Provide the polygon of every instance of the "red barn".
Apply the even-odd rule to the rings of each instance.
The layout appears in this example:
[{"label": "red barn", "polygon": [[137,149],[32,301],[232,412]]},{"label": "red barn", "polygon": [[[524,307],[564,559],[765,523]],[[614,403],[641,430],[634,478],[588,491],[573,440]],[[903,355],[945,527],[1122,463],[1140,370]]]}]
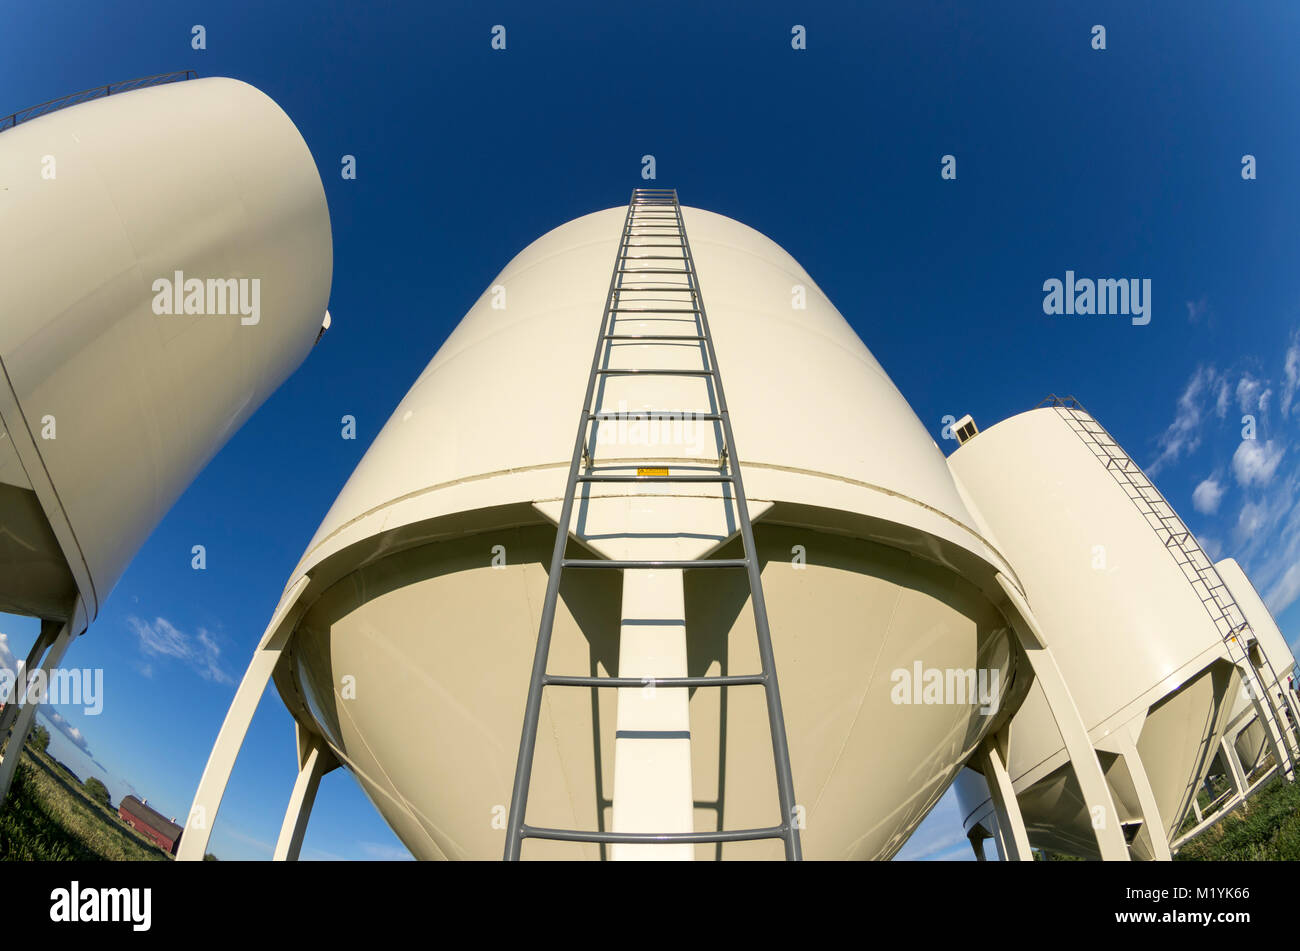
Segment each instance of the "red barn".
[{"label": "red barn", "polygon": [[174,855],[182,832],[182,828],[147,805],[147,800],[140,800],[133,796],[125,796],[119,804],[119,815],[122,821],[170,853]]}]

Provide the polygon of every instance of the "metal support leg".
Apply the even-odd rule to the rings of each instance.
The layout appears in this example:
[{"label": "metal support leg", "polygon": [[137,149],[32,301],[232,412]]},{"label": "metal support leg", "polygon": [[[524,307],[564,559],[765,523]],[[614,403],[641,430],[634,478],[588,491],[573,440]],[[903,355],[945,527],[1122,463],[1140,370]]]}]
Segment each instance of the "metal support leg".
[{"label": "metal support leg", "polygon": [[1001,574],[996,579],[1008,598],[1014,617],[1012,626],[1042,688],[1050,710],[1060,732],[1090,815],[1102,860],[1130,861],[1130,855],[1113,799],[1085,725],[1045,638],[1028,604],[1013,583]]},{"label": "metal support leg", "polygon": [[1003,755],[994,739],[990,737],[982,743],[977,754],[980,767],[986,779],[994,807],[999,834],[999,854],[1002,861],[1032,861],[1032,856],[1023,817],[1019,809],[1011,779],[1003,760]]},{"label": "metal support leg", "polygon": [[1229,772],[1229,776],[1238,797],[1245,798],[1248,787],[1246,776],[1239,760],[1235,746],[1235,735],[1224,737],[1221,741],[1221,753]]},{"label": "metal support leg", "polygon": [[321,778],[326,771],[331,758],[320,739],[313,734],[307,734],[305,760],[300,769],[286,812],[273,857],[273,861],[297,861]]},{"label": "metal support leg", "polygon": [[985,837],[978,835],[978,829],[973,829],[968,838],[977,862],[985,862],[987,859],[985,854],[984,845]]},{"label": "metal support leg", "polygon": [[[33,724],[41,699],[26,698],[13,720],[13,726],[6,752],[0,763],[0,806],[5,802],[21,757],[21,753]],[[74,636],[74,620],[69,619],[61,628],[48,649],[39,669],[48,675],[60,662]],[[16,707],[16,700],[8,706]]]},{"label": "metal support leg", "polygon": [[1161,818],[1150,781],[1132,735],[1128,729],[1120,729],[1110,737],[1126,764],[1130,778],[1133,783],[1143,818],[1143,826],[1148,835],[1156,861],[1173,861],[1169,846],[1168,833]]},{"label": "metal support leg", "polygon": [[1297,702],[1296,694],[1287,688],[1277,690],[1281,695],[1280,705],[1284,705],[1283,714],[1284,718],[1289,711],[1290,716],[1286,718],[1285,723],[1293,740],[1300,745],[1300,706]]},{"label": "metal support leg", "polygon": [[1258,718],[1262,725],[1280,775],[1287,781],[1295,779],[1293,755],[1283,731],[1287,729],[1277,703],[1264,687],[1261,679],[1248,660],[1237,665]]},{"label": "metal support leg", "polygon": [[[15,672],[20,680],[25,678],[29,672],[38,668],[44,653],[54,641],[63,626],[59,621],[42,620],[39,633],[20,671]],[[8,734],[17,717],[21,705],[15,702],[9,702],[0,714],[0,745]],[[19,683],[15,682],[15,692],[19,689]]]},{"label": "metal support leg", "polygon": [[176,855],[177,860],[202,861],[206,853],[212,827],[237,757],[264,690],[274,671],[299,612],[295,605],[310,580],[304,575],[282,601],[259,645],[241,682],[218,735],[198,787]]}]

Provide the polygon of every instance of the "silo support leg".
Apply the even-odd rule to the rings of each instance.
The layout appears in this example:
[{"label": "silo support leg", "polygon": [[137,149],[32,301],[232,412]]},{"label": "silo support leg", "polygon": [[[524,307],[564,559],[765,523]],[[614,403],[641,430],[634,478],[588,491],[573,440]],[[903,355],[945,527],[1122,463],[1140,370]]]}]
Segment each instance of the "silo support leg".
[{"label": "silo support leg", "polygon": [[[6,706],[6,713],[11,708],[17,708],[5,756],[0,761],[0,806],[5,802],[21,758],[21,753],[33,725],[41,699],[26,699],[19,709],[15,698]],[[71,618],[61,628],[46,653],[39,669],[47,675],[59,664],[73,637],[74,622]]]},{"label": "silo support leg", "polygon": [[1245,775],[1238,757],[1234,742],[1236,734],[1225,736],[1221,741],[1221,748],[1222,756],[1228,768],[1230,777],[1238,797],[1244,798],[1248,787]]},{"label": "silo support leg", "polygon": [[[22,676],[39,667],[43,656],[63,627],[59,622],[43,620],[37,638],[29,652],[21,672]],[[16,719],[21,708],[18,703],[8,702],[0,715],[0,744],[8,734]],[[14,689],[17,690],[17,682]]]},{"label": "silo support leg", "polygon": [[1297,702],[1296,696],[1289,688],[1282,692],[1282,703],[1284,707],[1283,713],[1286,717],[1285,724],[1293,741],[1300,745],[1300,706]]},{"label": "silo support leg", "polygon": [[177,860],[201,861],[205,856],[213,824],[240,749],[264,691],[279,661],[299,612],[295,605],[310,580],[305,576],[299,580],[282,601],[264,635],[241,682],[220,730],[199,784],[176,855]]},{"label": "silo support leg", "polygon": [[275,849],[273,861],[297,861],[321,778],[326,771],[330,757],[319,738],[309,734],[305,741],[305,758],[297,777]]},{"label": "silo support leg", "polygon": [[990,792],[995,811],[998,830],[999,856],[1004,861],[1031,861],[1032,857],[1026,829],[1018,804],[1010,776],[1003,760],[1002,754],[992,737],[982,743],[979,752],[979,762]]},{"label": "silo support leg", "polygon": [[1172,855],[1169,847],[1168,836],[1149,779],[1132,734],[1125,728],[1117,731],[1108,738],[1114,750],[1123,757],[1141,809],[1144,827],[1150,840],[1155,861],[1172,861]]},{"label": "silo support leg", "polygon": [[977,862],[986,862],[986,857],[984,847],[985,837],[979,834],[979,829],[973,829],[967,838],[970,843]]},{"label": "silo support leg", "polygon": [[1012,626],[1042,688],[1053,717],[1060,732],[1085,802],[1090,812],[1101,859],[1113,861],[1130,861],[1130,855],[1112,796],[1084,723],[1046,640],[1028,604],[1009,579],[999,573],[997,579],[1008,599],[1013,617]]},{"label": "silo support leg", "polygon": [[[618,688],[612,825],[615,832],[694,832],[693,791],[688,688]],[[681,570],[632,569],[623,571],[622,607],[618,676],[639,678],[682,677],[689,673],[683,575]],[[611,860],[693,861],[695,848],[692,844],[615,844],[610,851]]]}]

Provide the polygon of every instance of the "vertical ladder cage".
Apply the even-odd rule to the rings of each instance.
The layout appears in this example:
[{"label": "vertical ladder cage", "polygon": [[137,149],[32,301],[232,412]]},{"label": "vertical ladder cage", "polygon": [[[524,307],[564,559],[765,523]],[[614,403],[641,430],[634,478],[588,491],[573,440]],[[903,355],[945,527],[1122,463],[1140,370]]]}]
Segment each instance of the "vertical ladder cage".
[{"label": "vertical ladder cage", "polygon": [[[782,839],[786,860],[802,859],[789,753],[758,558],[729,415],[708,321],[676,189],[634,189],[622,230],[587,385],[558,524],[529,686],[507,827],[504,860],[519,860],[524,838],[605,844],[696,844]],[[651,686],[669,688],[720,687],[755,685],[764,686],[782,821],[776,826],[735,830],[665,833],[554,829],[527,825],[526,814],[543,690],[548,687],[618,688]],[[680,569],[745,569],[750,589],[761,670],[754,674],[657,678],[553,675],[546,671],[562,572],[568,569]],[[688,560],[627,560],[566,558],[566,549],[578,486],[605,483],[689,483],[720,483],[732,489],[743,553],[742,558],[704,558]],[[642,475],[597,473],[586,449],[593,426],[618,417],[618,413],[602,413],[593,403],[599,379],[611,375],[702,377],[712,389],[714,411],[691,416],[721,428],[723,447],[716,474]],[[626,343],[692,343],[702,347],[707,367],[697,370],[655,368],[603,369],[614,343]],[[618,319],[631,315],[681,315],[694,320],[696,334],[628,334],[615,332]],[[623,296],[641,292],[658,292],[684,295],[680,300],[665,297],[666,307],[634,299],[624,306]],[[637,417],[652,418],[678,410],[636,410]],[[669,284],[666,275],[685,277],[684,284]],[[656,262],[680,261],[681,271]]]},{"label": "vertical ladder cage", "polygon": [[[1246,647],[1254,633],[1235,599],[1195,537],[1156,487],[1103,426],[1084,409],[1076,398],[1051,395],[1038,405],[1052,405],[1086,447],[1099,459],[1159,538],[1194,590],[1224,642],[1230,659],[1247,676],[1246,685],[1258,717],[1263,722],[1279,768],[1284,775],[1292,773],[1297,762],[1297,740],[1291,729],[1283,729],[1272,699],[1262,683]],[[1260,655],[1273,684],[1278,685],[1278,675],[1261,646]]]}]

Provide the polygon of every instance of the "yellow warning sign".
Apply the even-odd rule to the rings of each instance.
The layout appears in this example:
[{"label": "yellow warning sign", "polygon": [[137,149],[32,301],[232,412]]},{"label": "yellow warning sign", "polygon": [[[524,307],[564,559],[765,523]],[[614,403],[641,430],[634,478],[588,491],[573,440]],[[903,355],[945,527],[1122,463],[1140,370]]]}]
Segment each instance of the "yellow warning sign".
[{"label": "yellow warning sign", "polygon": [[670,471],[666,468],[652,468],[642,467],[637,469],[637,476],[668,476]]}]

